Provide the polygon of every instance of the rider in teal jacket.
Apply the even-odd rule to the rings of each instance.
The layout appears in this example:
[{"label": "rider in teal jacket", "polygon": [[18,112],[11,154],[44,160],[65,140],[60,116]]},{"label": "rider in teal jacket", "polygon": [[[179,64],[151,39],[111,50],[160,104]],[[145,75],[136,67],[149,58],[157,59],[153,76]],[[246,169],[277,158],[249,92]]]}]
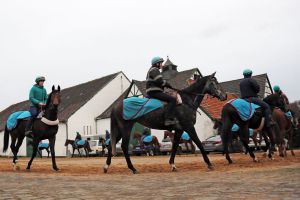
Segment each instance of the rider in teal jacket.
[{"label": "rider in teal jacket", "polygon": [[32,125],[34,120],[38,115],[39,113],[46,104],[48,96],[47,93],[46,88],[45,90],[44,85],[45,77],[41,76],[40,76],[35,79],[36,84],[31,88],[29,96],[30,105],[29,112],[31,113],[31,117],[28,121],[25,131],[25,135],[28,136],[32,133]]}]

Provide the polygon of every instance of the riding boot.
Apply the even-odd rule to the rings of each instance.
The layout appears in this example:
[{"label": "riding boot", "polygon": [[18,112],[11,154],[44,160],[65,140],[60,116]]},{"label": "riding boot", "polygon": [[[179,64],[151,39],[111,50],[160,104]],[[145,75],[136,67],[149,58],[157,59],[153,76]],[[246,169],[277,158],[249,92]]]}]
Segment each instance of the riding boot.
[{"label": "riding boot", "polygon": [[29,137],[33,137],[32,132],[32,128],[34,119],[32,116],[27,122],[25,130],[25,136]]}]

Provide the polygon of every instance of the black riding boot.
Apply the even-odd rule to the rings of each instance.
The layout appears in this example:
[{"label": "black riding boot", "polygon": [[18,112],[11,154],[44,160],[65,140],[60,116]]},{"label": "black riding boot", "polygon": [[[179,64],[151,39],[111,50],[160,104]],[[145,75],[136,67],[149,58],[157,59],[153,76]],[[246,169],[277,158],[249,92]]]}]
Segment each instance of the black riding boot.
[{"label": "black riding boot", "polygon": [[34,119],[32,116],[27,122],[25,130],[25,136],[33,137],[32,136],[32,128]]}]

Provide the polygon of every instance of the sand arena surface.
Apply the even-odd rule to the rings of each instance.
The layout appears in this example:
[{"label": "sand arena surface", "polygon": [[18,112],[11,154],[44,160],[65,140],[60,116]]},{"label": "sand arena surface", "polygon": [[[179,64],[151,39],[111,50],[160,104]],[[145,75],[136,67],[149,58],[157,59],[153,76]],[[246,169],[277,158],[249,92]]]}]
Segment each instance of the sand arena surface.
[{"label": "sand arena surface", "polygon": [[255,164],[248,155],[240,154],[231,154],[234,164],[228,165],[226,159],[220,154],[209,154],[209,158],[215,167],[215,171],[208,171],[201,155],[185,155],[177,156],[175,160],[178,172],[171,172],[168,162],[169,156],[145,157],[132,157],[132,163],[141,173],[133,176],[127,167],[124,157],[114,157],[108,174],[104,174],[102,168],[105,163],[106,158],[57,158],[57,164],[61,172],[53,172],[51,166],[51,159],[45,158],[39,159],[35,159],[30,172],[26,171],[28,158],[23,158],[19,159],[20,171],[14,172],[12,169],[12,158],[0,158],[0,199],[66,199],[75,197],[79,199],[201,199],[299,199],[300,195],[300,151],[298,150],[293,158],[288,151],[288,157],[283,160],[277,156],[273,161],[263,157],[262,153],[255,153],[261,162]]}]

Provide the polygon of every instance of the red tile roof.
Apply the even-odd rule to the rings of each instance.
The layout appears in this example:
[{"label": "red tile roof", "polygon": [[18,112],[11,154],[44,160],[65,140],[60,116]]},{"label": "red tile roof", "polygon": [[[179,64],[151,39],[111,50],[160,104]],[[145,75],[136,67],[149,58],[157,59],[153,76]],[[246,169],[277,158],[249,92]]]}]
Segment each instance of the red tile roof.
[{"label": "red tile roof", "polygon": [[205,95],[205,96],[200,105],[203,110],[209,115],[213,118],[217,119],[221,119],[221,112],[223,107],[228,101],[232,99],[237,98],[237,95],[231,93],[227,93],[227,100],[223,101],[218,100],[217,98],[213,98],[209,95]]}]

